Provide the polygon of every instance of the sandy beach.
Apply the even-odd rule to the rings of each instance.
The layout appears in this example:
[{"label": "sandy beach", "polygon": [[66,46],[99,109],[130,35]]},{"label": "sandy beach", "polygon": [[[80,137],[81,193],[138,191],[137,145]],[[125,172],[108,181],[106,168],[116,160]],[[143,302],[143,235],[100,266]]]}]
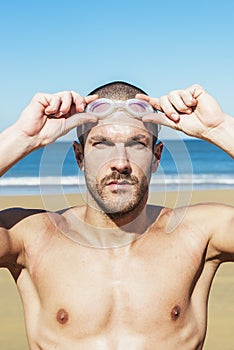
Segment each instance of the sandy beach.
[{"label": "sandy beach", "polygon": [[[204,349],[207,350],[229,350],[234,349],[234,264],[227,263],[220,268],[215,278],[211,291],[209,306],[208,331]],[[22,307],[16,288],[10,276],[7,271],[3,269],[0,273],[0,317],[1,321],[0,332],[0,350],[28,350],[24,327]],[[234,205],[234,190],[207,190],[203,191],[195,191],[191,193],[184,192],[179,194],[174,192],[166,193],[150,193],[149,203],[163,205],[171,207],[185,205],[189,205],[204,202],[216,202],[230,205]],[[46,208],[50,210],[56,210],[68,206],[80,205],[84,202],[85,198],[81,195],[56,196],[51,196],[47,195],[42,197],[38,196],[8,196],[0,198],[0,209],[15,206],[30,208]]]}]

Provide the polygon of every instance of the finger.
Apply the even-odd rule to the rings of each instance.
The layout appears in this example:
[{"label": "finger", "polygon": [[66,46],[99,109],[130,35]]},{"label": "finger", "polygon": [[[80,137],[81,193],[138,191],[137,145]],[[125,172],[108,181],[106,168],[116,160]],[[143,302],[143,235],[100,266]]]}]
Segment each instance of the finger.
[{"label": "finger", "polygon": [[84,98],[86,104],[88,104],[93,101],[97,99],[98,97],[98,95],[96,94],[92,94],[94,95],[89,95]]},{"label": "finger", "polygon": [[72,115],[78,113],[83,112],[86,104],[84,99],[81,95],[74,91],[71,91],[72,101],[72,111],[70,111]]},{"label": "finger", "polygon": [[53,114],[53,117],[59,117],[68,115],[69,116],[73,115],[77,113],[82,113],[84,110],[87,104],[98,98],[98,95],[92,95],[85,97],[85,98],[76,92],[74,91],[66,91],[64,92],[60,92],[55,95],[59,96],[61,98],[61,102],[60,107],[58,112]]},{"label": "finger", "polygon": [[82,113],[84,110],[87,104],[98,98],[98,95],[91,95],[84,97],[83,97],[74,91],[72,91],[73,100],[74,106],[75,104],[75,109],[76,113]]},{"label": "finger", "polygon": [[32,102],[33,104],[37,104],[40,105],[44,113],[49,115],[50,114],[56,113],[59,109],[61,102],[61,100],[59,96],[54,94],[55,95],[42,93],[38,93],[33,97]]},{"label": "finger", "polygon": [[193,97],[194,98],[196,99],[205,92],[204,88],[200,85],[198,84],[194,84],[185,89],[185,91],[188,91]]},{"label": "finger", "polygon": [[180,117],[176,108],[174,108],[173,104],[169,101],[168,96],[163,96],[161,97],[160,97],[159,101],[161,108],[161,109],[167,117],[173,121],[178,122],[180,119]]},{"label": "finger", "polygon": [[[175,109],[179,112],[190,114],[192,111],[192,110],[184,101],[182,97],[182,94],[183,96],[182,90],[175,90],[177,91],[173,91],[168,94],[167,97],[168,100]],[[188,94],[189,96],[189,93]]]},{"label": "finger", "polygon": [[46,115],[55,114],[59,111],[61,103],[61,99],[60,96],[53,94],[55,95],[49,95],[48,100],[48,105],[45,109],[45,113]]},{"label": "finger", "polygon": [[50,98],[56,98],[56,97],[60,100],[60,104],[59,109],[60,115],[64,114],[62,115],[69,114],[67,113],[71,111],[70,110],[75,104],[75,111],[72,112],[76,113],[84,110],[85,103],[83,97],[74,91],[62,91],[50,96],[52,97]]},{"label": "finger", "polygon": [[60,106],[59,111],[56,116],[59,116],[68,114],[71,108],[72,102],[72,95],[70,91],[66,91],[62,93],[57,94],[59,95],[61,99],[61,103]]},{"label": "finger", "polygon": [[153,107],[159,111],[164,112],[171,120],[176,121],[178,122],[180,118],[178,113],[177,111],[171,104],[168,100],[167,96],[164,96],[160,98],[161,99],[151,97],[143,94],[137,94],[136,97],[144,100],[151,104]]},{"label": "finger", "polygon": [[192,107],[196,106],[198,101],[194,98],[191,92],[185,89],[186,90],[181,90],[180,95],[183,101],[188,107]]},{"label": "finger", "polygon": [[80,95],[74,91],[63,91],[65,92],[60,92],[56,94],[56,95],[60,97],[61,101],[59,112],[60,115],[66,116],[66,114],[68,114],[72,115],[76,113],[83,112],[85,105],[84,98]]},{"label": "finger", "polygon": [[147,102],[153,106],[153,108],[158,109],[156,110],[162,111],[161,108],[159,101],[159,100],[160,99],[156,98],[143,94],[136,94],[135,98],[141,99]]}]

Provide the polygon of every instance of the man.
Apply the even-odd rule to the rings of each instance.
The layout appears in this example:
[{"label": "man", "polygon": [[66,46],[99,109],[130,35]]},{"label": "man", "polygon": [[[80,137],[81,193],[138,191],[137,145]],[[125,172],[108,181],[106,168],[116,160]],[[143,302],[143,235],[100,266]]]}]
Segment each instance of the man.
[{"label": "man", "polygon": [[[1,175],[28,153],[52,142],[73,128],[77,126],[80,143],[73,143],[78,165],[84,170],[87,184],[87,204],[81,207],[68,208],[56,213],[35,210],[7,209],[0,213],[0,266],[8,268],[16,282],[23,301],[28,339],[31,350],[70,349],[92,350],[97,349],[135,349],[143,350],[202,349],[206,331],[207,303],[210,286],[215,273],[222,262],[234,260],[234,238],[233,234],[234,210],[228,206],[204,204],[182,209],[172,209],[147,205],[148,186],[152,172],[156,171],[162,151],[162,143],[156,143],[157,124],[162,124],[214,143],[234,157],[233,134],[233,119],[224,113],[214,99],[198,85],[172,92],[168,95],[159,99],[147,96],[139,89],[126,83],[116,82],[97,89],[95,93],[84,98],[74,92],[36,95],[16,123],[1,134],[0,163]],[[154,113],[152,107],[163,113]],[[168,224],[172,228],[168,234]]]}]

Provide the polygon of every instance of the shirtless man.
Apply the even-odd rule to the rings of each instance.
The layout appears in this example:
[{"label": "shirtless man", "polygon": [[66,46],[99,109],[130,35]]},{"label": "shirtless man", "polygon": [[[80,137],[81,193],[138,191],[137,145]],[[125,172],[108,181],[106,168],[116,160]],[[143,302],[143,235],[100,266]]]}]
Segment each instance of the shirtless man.
[{"label": "shirtless man", "polygon": [[[206,331],[208,294],[215,273],[222,262],[234,260],[234,209],[228,206],[204,204],[174,210],[146,204],[151,173],[156,171],[162,150],[162,146],[151,133],[158,123],[171,127],[216,144],[229,154],[234,157],[233,134],[234,119],[223,112],[215,100],[198,85],[173,92],[159,99],[136,93],[142,91],[127,84],[116,83],[97,90],[99,96],[91,95],[84,98],[74,92],[63,92],[52,95],[40,93],[36,95],[15,124],[1,134],[0,161],[1,175],[20,159],[35,149],[47,145],[76,126],[82,143],[73,143],[78,164],[85,172],[88,191],[86,205],[67,209],[57,213],[16,208],[3,210],[0,214],[0,266],[7,267],[15,279],[23,302],[28,340],[31,350],[111,350],[146,350],[202,349]],[[101,104],[99,98],[125,101],[136,97],[141,101]],[[151,106],[163,113],[149,113]],[[81,113],[86,105],[88,113]],[[169,223],[172,228],[168,234]]]}]

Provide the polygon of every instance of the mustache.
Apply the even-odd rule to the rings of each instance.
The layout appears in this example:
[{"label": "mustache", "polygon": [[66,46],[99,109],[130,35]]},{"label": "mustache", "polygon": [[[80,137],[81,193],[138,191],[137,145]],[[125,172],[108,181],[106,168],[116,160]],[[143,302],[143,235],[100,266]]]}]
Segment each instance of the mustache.
[{"label": "mustache", "polygon": [[121,173],[115,172],[114,172],[109,175],[107,175],[100,181],[100,185],[103,186],[107,185],[108,184],[113,181],[125,181],[131,184],[132,185],[139,184],[139,182],[138,178],[134,175]]}]

